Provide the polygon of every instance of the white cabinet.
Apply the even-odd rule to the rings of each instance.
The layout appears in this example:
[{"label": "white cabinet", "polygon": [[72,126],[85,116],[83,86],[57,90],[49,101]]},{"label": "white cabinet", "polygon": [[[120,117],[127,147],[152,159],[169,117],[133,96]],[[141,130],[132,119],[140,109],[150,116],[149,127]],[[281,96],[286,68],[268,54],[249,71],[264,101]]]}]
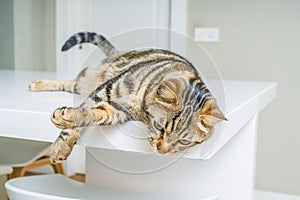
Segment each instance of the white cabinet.
[{"label": "white cabinet", "polygon": [[[226,97],[226,116],[230,120],[224,123],[220,131],[214,134],[221,134],[216,137],[212,137],[202,144],[192,149],[190,153],[181,155],[165,156],[158,155],[154,153],[149,153],[149,145],[138,137],[133,137],[135,132],[139,135],[138,129],[132,129],[131,135],[125,134],[117,128],[107,129],[104,134],[99,134],[96,128],[88,131],[83,135],[82,140],[86,147],[87,165],[87,182],[93,184],[101,186],[120,187],[126,189],[153,193],[170,194],[183,197],[181,199],[213,199],[219,197],[226,200],[251,200],[254,187],[257,123],[258,113],[276,96],[276,84],[268,83],[233,81],[224,81],[224,85]],[[127,130],[129,133],[129,126]]]},{"label": "white cabinet", "polygon": [[[234,81],[224,80],[226,117],[230,120],[225,122],[215,141],[213,137],[200,145],[196,146],[189,154],[181,156],[163,156],[149,152],[149,144],[144,140],[140,140],[129,135],[118,133],[118,127],[106,129],[104,135],[97,126],[86,130],[79,143],[86,148],[86,167],[87,183],[102,186],[108,186],[137,191],[143,191],[151,193],[173,195],[179,196],[183,199],[216,199],[237,200],[241,199],[250,200],[254,186],[255,160],[257,125],[257,120],[259,113],[276,95],[276,83]],[[27,87],[32,80],[43,78],[56,78],[57,74],[44,72],[17,72],[0,70],[0,88],[5,94],[0,100],[0,119],[2,123],[0,129],[0,136],[20,138],[42,141],[54,141],[60,131],[51,124],[49,117],[52,111],[56,108],[64,105],[71,106],[78,101],[72,94],[52,92],[36,93],[28,92]],[[138,134],[137,129],[132,129],[132,134]]]}]

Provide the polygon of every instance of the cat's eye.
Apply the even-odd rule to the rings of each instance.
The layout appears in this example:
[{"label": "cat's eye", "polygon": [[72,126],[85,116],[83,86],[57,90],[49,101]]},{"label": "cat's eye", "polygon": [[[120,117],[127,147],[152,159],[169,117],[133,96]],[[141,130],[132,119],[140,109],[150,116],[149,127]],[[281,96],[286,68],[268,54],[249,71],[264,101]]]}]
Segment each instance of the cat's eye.
[{"label": "cat's eye", "polygon": [[161,131],[163,128],[160,124],[155,121],[154,122],[153,124],[154,126],[157,130]]},{"label": "cat's eye", "polygon": [[183,145],[188,145],[192,143],[190,140],[186,139],[179,139],[178,142]]}]

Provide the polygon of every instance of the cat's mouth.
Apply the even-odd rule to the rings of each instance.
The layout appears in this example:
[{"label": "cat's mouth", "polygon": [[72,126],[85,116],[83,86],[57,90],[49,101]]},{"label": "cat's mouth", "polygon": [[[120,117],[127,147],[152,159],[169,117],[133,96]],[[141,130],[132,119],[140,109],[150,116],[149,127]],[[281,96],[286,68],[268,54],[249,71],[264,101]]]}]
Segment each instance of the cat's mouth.
[{"label": "cat's mouth", "polygon": [[156,146],[156,149],[158,153],[163,154],[171,154],[171,153],[168,149],[164,148],[161,146]]}]

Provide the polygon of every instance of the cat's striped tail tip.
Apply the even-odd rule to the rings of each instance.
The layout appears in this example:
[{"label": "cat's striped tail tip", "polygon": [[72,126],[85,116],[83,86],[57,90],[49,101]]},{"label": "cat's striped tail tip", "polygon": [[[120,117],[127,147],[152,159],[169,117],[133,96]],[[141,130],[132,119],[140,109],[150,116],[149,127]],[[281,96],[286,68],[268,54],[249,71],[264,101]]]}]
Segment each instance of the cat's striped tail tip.
[{"label": "cat's striped tail tip", "polygon": [[63,52],[68,50],[74,46],[81,43],[81,40],[77,41],[77,38],[75,36],[71,36],[64,44],[62,47],[61,51],[63,51]]},{"label": "cat's striped tail tip", "polygon": [[73,44],[72,43],[68,41],[69,42],[67,42],[62,46],[61,51],[63,52],[68,50],[75,45]]}]

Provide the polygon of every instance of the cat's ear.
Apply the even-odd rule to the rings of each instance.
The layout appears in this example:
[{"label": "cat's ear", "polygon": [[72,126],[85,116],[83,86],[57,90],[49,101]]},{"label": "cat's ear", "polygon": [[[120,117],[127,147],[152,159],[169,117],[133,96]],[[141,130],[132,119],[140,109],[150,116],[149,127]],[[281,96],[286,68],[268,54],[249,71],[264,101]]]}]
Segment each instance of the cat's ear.
[{"label": "cat's ear", "polygon": [[200,112],[200,119],[202,124],[202,122],[209,126],[213,126],[217,123],[223,120],[227,120],[223,113],[221,112],[216,103],[214,99],[209,99],[211,100],[206,101],[201,111]]},{"label": "cat's ear", "polygon": [[178,102],[178,95],[180,84],[178,80],[174,79],[169,79],[162,81],[159,86],[157,92],[158,95],[162,97],[162,99],[168,103],[174,103]]}]

